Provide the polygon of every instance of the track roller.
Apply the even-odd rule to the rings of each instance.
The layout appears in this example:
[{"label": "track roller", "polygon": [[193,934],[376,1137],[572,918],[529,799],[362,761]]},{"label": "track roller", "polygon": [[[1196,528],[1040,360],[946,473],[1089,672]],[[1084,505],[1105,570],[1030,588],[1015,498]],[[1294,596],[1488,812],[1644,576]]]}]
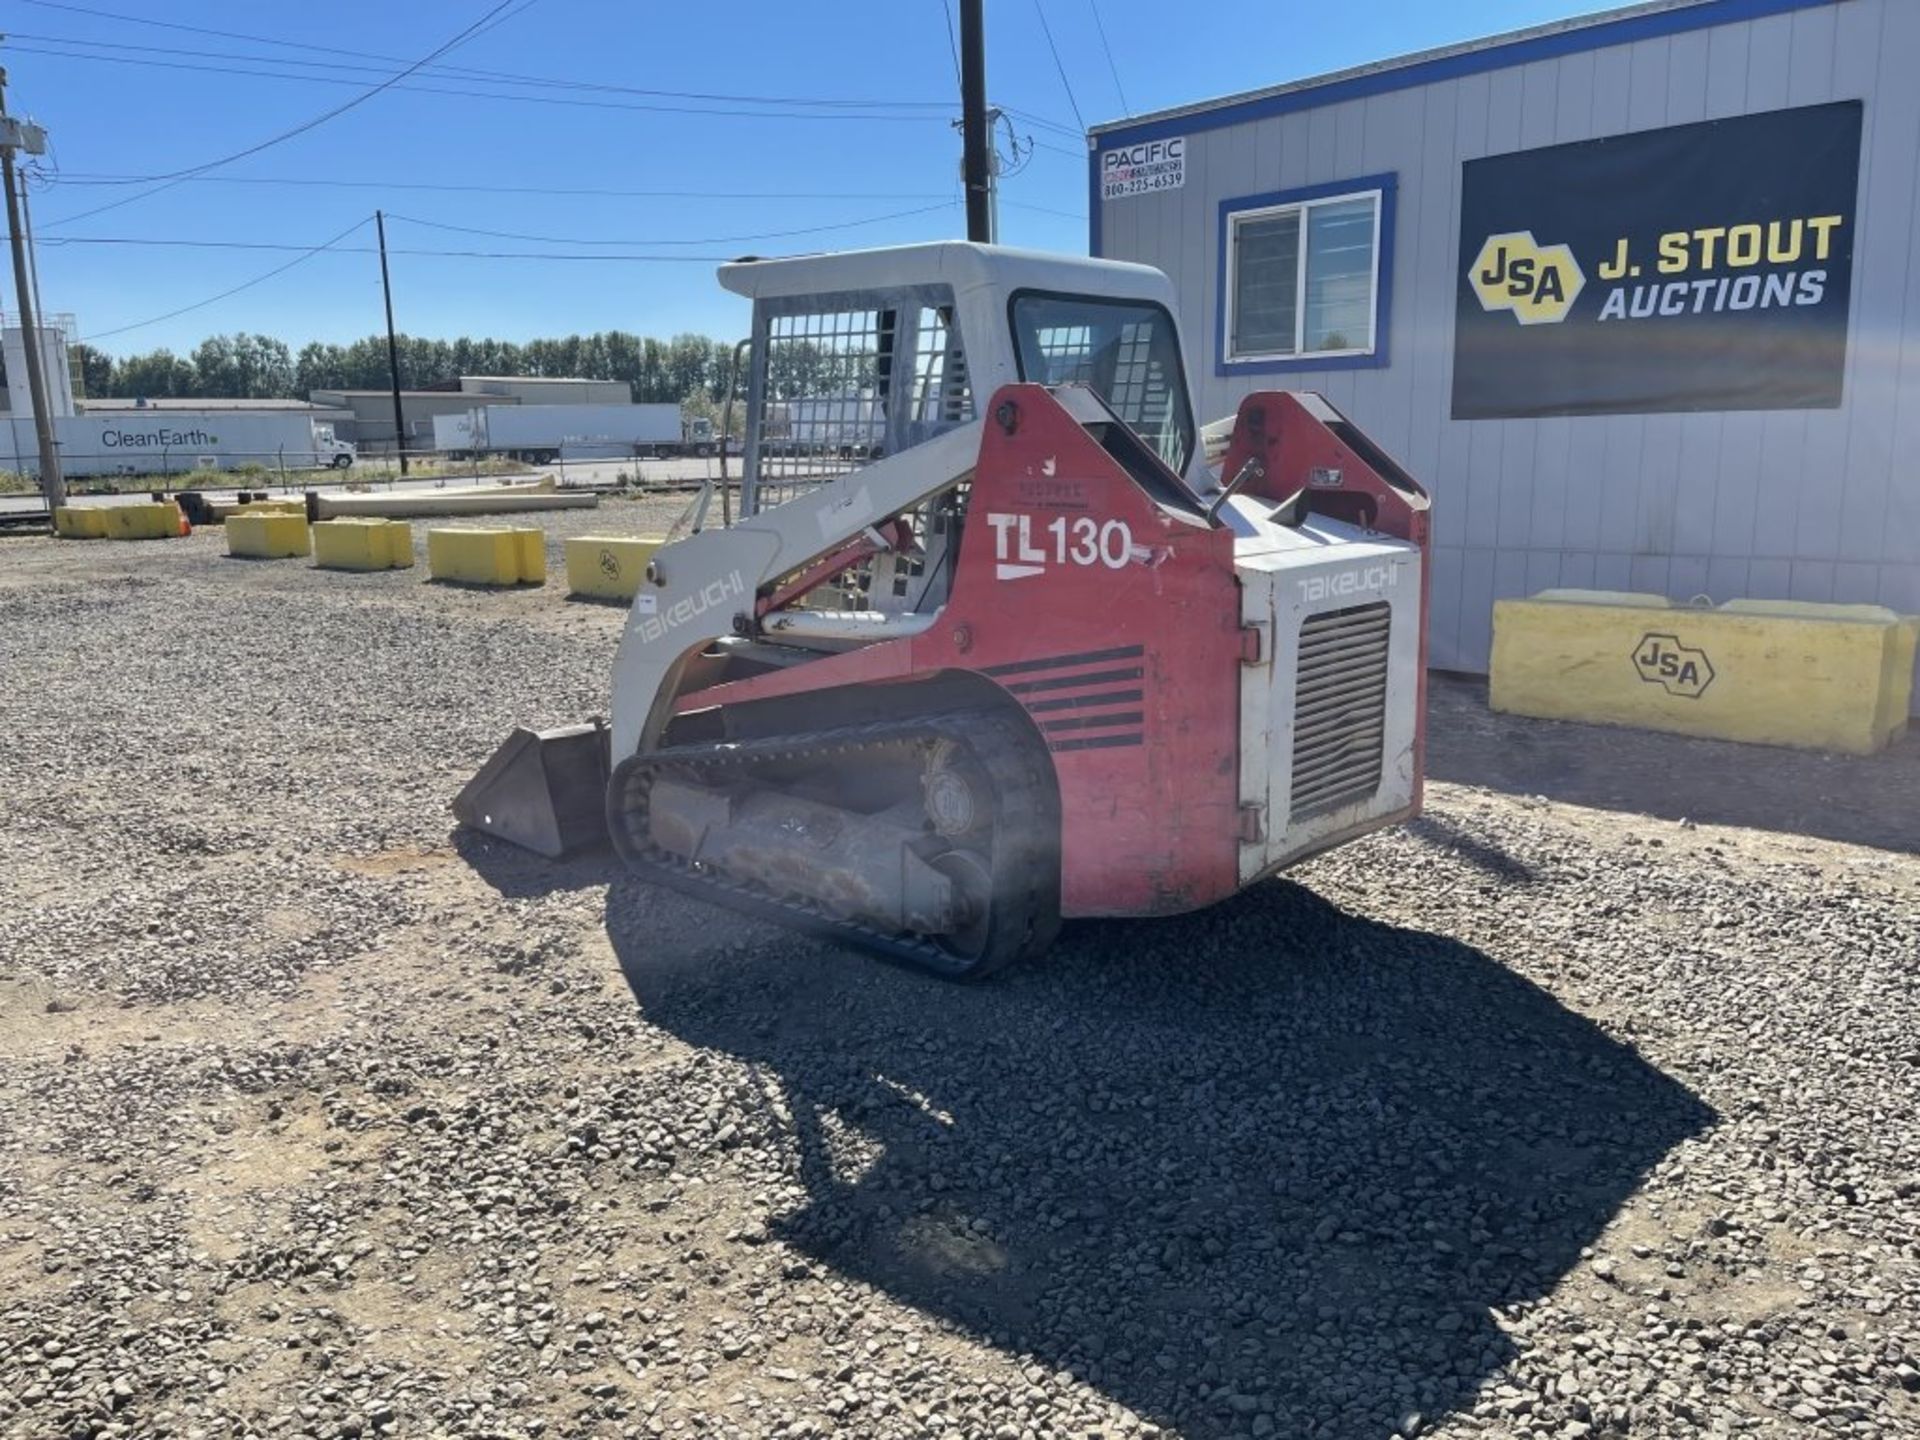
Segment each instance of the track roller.
[{"label": "track roller", "polygon": [[631,757],[616,767],[608,792],[609,830],[622,857],[643,875],[736,909],[808,930],[949,978],[973,980],[1047,947],[1059,925],[1059,810],[1049,755],[1023,717],[988,709],[917,716],[747,740],[673,746]]}]

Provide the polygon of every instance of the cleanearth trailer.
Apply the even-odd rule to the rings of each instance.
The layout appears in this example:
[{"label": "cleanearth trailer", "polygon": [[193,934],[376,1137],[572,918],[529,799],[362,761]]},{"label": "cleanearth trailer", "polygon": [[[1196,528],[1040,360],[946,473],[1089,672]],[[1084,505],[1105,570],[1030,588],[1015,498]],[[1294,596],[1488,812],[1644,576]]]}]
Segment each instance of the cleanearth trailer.
[{"label": "cleanearth trailer", "polygon": [[[1047,947],[1063,916],[1158,916],[1210,905],[1304,857],[1417,813],[1422,784],[1427,497],[1327,402],[1311,394],[1255,393],[1239,406],[1216,474],[1200,452],[1166,277],[1145,267],[954,242],[723,266],[722,283],[754,301],[747,452],[737,514],[659,551],[630,614],[615,669],[611,726],[516,732],[456,801],[463,821],[553,853],[602,831],[642,875],[951,976],[976,976]],[[812,455],[791,434],[770,442],[767,423],[794,396],[872,396]]]},{"label": "cleanearth trailer", "polygon": [[[200,469],[233,469],[246,464],[275,469],[347,468],[355,461],[355,447],[336,438],[331,424],[299,413],[192,412],[157,410],[149,412],[97,414],[55,418],[54,425],[64,471],[68,476],[174,474]],[[10,448],[11,455],[0,456],[0,466],[25,473],[38,473],[38,457],[31,420],[0,423],[0,447]]]}]

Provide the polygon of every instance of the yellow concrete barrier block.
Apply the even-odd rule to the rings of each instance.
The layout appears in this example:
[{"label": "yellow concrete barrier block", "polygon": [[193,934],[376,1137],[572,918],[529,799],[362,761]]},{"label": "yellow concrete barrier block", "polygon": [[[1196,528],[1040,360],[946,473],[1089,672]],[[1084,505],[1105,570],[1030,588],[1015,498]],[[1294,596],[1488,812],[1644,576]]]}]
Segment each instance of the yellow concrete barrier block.
[{"label": "yellow concrete barrier block", "polygon": [[571,594],[596,598],[630,600],[635,595],[653,555],[665,542],[664,537],[628,537],[590,536],[566,539],[564,545],[567,578]]},{"label": "yellow concrete barrier block", "polygon": [[310,551],[309,527],[304,514],[255,513],[233,515],[224,523],[229,555],[248,558],[282,558],[306,556]]},{"label": "yellow concrete barrier block", "polygon": [[428,552],[430,579],[485,585],[542,584],[545,579],[545,533],[537,528],[442,527],[428,530]]},{"label": "yellow concrete barrier block", "polygon": [[1539,592],[1532,598],[1539,601],[1557,601],[1565,603],[1623,606],[1660,609],[1672,609],[1672,603],[1666,596],[1640,592],[1568,589],[1547,589]]},{"label": "yellow concrete barrier block", "polygon": [[406,522],[367,518],[344,518],[316,523],[311,527],[315,562],[321,567],[365,571],[412,567],[414,561],[412,529]]},{"label": "yellow concrete barrier block", "polygon": [[60,537],[78,539],[106,537],[106,510],[101,507],[60,506],[54,510],[55,533]]},{"label": "yellow concrete barrier block", "polygon": [[1904,731],[1911,692],[1916,627],[1884,608],[1738,600],[1714,609],[1674,607],[1662,597],[1607,595],[1596,592],[1545,592],[1529,599],[1496,602],[1490,696],[1493,709],[1538,717],[1624,725],[1698,736],[1866,754],[1878,751]]},{"label": "yellow concrete barrier block", "polygon": [[116,505],[99,507],[104,517],[105,537],[110,539],[131,540],[178,537],[181,529],[182,517],[178,506],[170,502]]},{"label": "yellow concrete barrier block", "polygon": [[296,514],[304,516],[306,512],[305,499],[289,498],[276,499],[250,501],[245,504],[232,507],[230,514]]}]

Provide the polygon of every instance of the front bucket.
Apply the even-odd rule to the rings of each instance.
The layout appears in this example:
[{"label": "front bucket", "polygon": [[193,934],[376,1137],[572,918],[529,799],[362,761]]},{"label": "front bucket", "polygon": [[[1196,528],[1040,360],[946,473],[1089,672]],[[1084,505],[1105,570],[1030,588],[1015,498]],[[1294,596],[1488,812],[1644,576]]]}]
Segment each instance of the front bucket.
[{"label": "front bucket", "polygon": [[454,799],[453,810],[459,822],[554,859],[607,841],[606,800],[610,749],[609,734],[602,722],[594,722],[540,732],[518,727]]}]

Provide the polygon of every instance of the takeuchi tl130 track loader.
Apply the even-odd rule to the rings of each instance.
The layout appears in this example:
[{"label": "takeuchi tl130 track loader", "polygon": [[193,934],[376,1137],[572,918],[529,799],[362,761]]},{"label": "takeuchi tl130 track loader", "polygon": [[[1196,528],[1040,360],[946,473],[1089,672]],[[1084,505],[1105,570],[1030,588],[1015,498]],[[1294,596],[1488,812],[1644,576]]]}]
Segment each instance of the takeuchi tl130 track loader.
[{"label": "takeuchi tl130 track loader", "polygon": [[1212,467],[1190,405],[1169,281],[1150,267],[953,242],[724,265],[721,282],[754,302],[744,388],[748,430],[737,490],[708,487],[653,563],[628,616],[614,680],[610,723],[514,734],[455,802],[463,822],[554,855],[604,835],[641,876],[953,977],[976,977],[1048,947],[1063,917],[1168,915],[1209,905],[1307,856],[1417,814],[1422,792],[1428,501],[1422,489],[1327,402],[1311,393],[1256,392],[1208,435],[1225,445]]}]

